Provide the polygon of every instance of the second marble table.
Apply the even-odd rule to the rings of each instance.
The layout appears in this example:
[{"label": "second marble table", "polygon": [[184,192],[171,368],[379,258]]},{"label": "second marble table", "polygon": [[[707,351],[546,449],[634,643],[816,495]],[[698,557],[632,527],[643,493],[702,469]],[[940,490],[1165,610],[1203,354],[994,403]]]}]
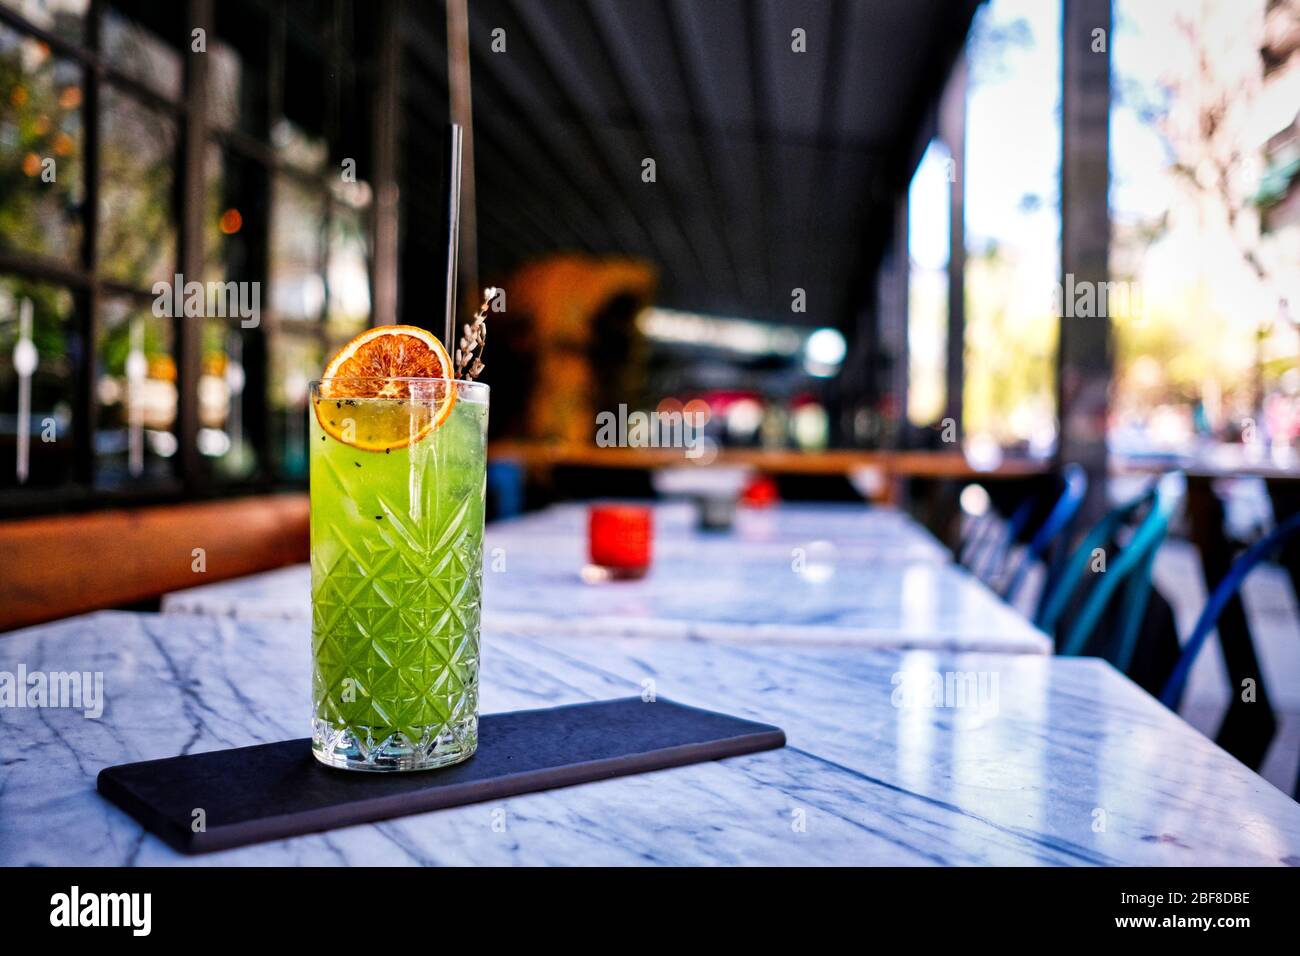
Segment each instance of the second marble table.
[{"label": "second marble table", "polygon": [[[838,505],[784,505],[772,509],[740,511],[732,532],[716,534],[696,532],[692,506],[669,503],[655,505],[655,560],[643,581],[590,583],[584,577],[586,504],[564,504],[487,528],[484,547],[484,621],[491,625],[576,634],[621,635],[748,642],[781,642],[1049,654],[1050,640],[967,572],[951,562],[936,541],[909,517],[888,509]],[[209,614],[242,618],[308,618],[311,572],[303,565],[168,594],[162,604],[164,612]]]}]

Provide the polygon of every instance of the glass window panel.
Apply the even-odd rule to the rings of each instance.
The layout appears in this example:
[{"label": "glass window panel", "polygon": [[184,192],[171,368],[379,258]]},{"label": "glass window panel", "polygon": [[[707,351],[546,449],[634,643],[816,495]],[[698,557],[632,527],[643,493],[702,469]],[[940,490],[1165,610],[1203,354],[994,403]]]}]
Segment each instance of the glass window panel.
[{"label": "glass window panel", "polygon": [[272,129],[272,143],[278,160],[286,164],[310,172],[319,172],[324,169],[328,158],[328,145],[323,137],[311,134],[288,119],[281,118]]},{"label": "glass window panel", "polygon": [[327,330],[330,338],[350,338],[369,324],[371,303],[369,279],[370,247],[366,216],[361,211],[336,203],[331,215],[329,257],[326,280],[327,284]]},{"label": "glass window panel", "polygon": [[204,240],[204,281],[223,281],[227,274],[227,247],[226,238],[232,231],[242,231],[242,212],[236,216],[227,212],[230,208],[226,201],[224,155],[219,145],[211,142],[206,150],[205,165]]},{"label": "glass window panel", "polygon": [[267,4],[259,0],[224,0],[214,6],[216,37],[210,37],[208,46],[209,82],[208,104],[210,120],[217,127],[244,132],[264,142],[267,137],[267,112],[268,84],[266,64],[269,50],[268,37],[272,31],[268,14],[279,16],[278,4]]},{"label": "glass window panel", "polygon": [[72,478],[74,451],[72,413],[76,373],[71,350],[74,298],[66,289],[13,277],[0,277],[0,488],[28,487],[47,488],[64,484]]},{"label": "glass window panel", "polygon": [[214,144],[210,144],[206,164],[207,180],[204,219],[205,247],[205,275],[208,280],[240,279],[249,280],[259,278],[260,269],[259,260],[266,233],[267,205],[267,173],[260,164]]},{"label": "glass window panel", "polygon": [[1050,293],[1059,273],[1059,201],[1061,125],[1061,5],[1030,0],[994,0],[980,8],[968,42],[969,72],[965,177],[965,337],[964,428],[972,439],[990,439],[1005,447],[1028,448],[1039,454],[1049,453],[1056,440],[1056,348],[1059,323],[1052,314]]},{"label": "glass window panel", "polygon": [[105,10],[101,42],[105,60],[119,72],[136,80],[163,96],[175,100],[181,96],[183,74],[181,56],[178,49],[147,27],[128,18],[110,7]]},{"label": "glass window panel", "polygon": [[211,45],[209,52],[209,116],[213,125],[224,128],[238,128],[241,114],[243,67],[238,52],[219,40]]},{"label": "glass window panel", "polygon": [[939,421],[945,408],[946,394],[950,222],[949,171],[953,169],[951,153],[942,142],[933,139],[924,154],[911,183],[908,196],[908,237],[910,266],[908,274],[908,350],[909,374],[907,415],[912,424],[924,427]]},{"label": "glass window panel", "polygon": [[[322,58],[329,46],[324,42],[312,42],[309,35],[313,31],[304,24],[294,25],[295,16],[290,10],[290,20],[284,53],[280,110],[278,116],[283,116],[309,137],[325,136],[329,130],[330,112],[329,106],[334,97],[326,92],[337,90],[337,79]],[[312,14],[323,22],[330,17],[330,10],[324,5],[316,3]]]},{"label": "glass window panel", "polygon": [[307,436],[308,386],[311,381],[320,377],[324,361],[323,349],[319,340],[313,336],[278,334],[271,338],[270,379],[268,402],[270,414],[270,437],[278,477],[289,480],[305,479],[307,475]]},{"label": "glass window panel", "polygon": [[[1123,461],[1158,455],[1295,469],[1300,438],[1300,60],[1296,55],[1300,10],[1294,0],[1211,0],[1193,5],[1118,0],[1113,6],[1111,78],[1115,89],[1109,118],[1110,232],[1108,288],[1096,288],[1096,312],[1103,300],[1111,328],[1114,367],[1107,422],[1112,456]],[[1071,322],[1083,322],[1085,284],[1073,289],[1068,279],[1054,295]]]},{"label": "glass window panel", "polygon": [[32,24],[68,41],[83,42],[86,15],[90,0],[0,0],[0,6],[13,10]]},{"label": "glass window panel", "polygon": [[102,95],[99,266],[103,275],[147,290],[157,280],[171,281],[176,260],[176,228],[172,205],[178,135],[174,121],[106,84]]},{"label": "glass window panel", "polygon": [[52,55],[46,45],[0,25],[0,249],[46,256],[70,264],[78,259],[82,235],[81,217],[83,142],[81,114],[83,70],[75,64]]},{"label": "glass window panel", "polygon": [[207,319],[203,324],[201,374],[197,384],[199,428],[196,438],[198,450],[210,474],[224,479],[238,479],[251,475],[256,469],[256,456],[250,436],[248,414],[257,412],[247,390],[245,356],[249,346],[249,331],[222,319]]},{"label": "glass window panel", "polygon": [[372,198],[372,190],[370,184],[364,180],[348,181],[341,178],[336,179],[330,178],[330,191],[333,197],[340,203],[357,212],[365,212],[370,209]]},{"label": "glass window panel", "polygon": [[321,270],[325,243],[325,197],[320,189],[309,186],[290,176],[278,175],[273,179],[270,254],[270,301],[272,310],[278,319],[293,321],[316,321],[321,317],[325,302],[325,285]]},{"label": "glass window panel", "polygon": [[[243,132],[265,141],[267,112],[266,97],[266,72],[257,62],[229,43],[218,40],[209,45],[209,92],[208,101],[211,121],[215,127]],[[243,27],[245,39],[256,37],[245,22]]]},{"label": "glass window panel", "polygon": [[115,297],[103,301],[97,349],[97,375],[95,384],[98,415],[95,443],[97,486],[117,487],[168,478],[173,472],[173,461],[178,449],[176,433],[178,390],[173,344],[174,326],[172,318],[155,316],[150,305]]}]

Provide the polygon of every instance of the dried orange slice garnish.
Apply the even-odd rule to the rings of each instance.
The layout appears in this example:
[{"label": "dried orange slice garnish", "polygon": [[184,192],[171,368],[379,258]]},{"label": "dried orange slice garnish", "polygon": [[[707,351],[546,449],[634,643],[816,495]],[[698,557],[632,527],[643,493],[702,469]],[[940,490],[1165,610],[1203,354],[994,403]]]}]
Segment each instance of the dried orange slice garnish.
[{"label": "dried orange slice garnish", "polygon": [[[423,328],[404,325],[384,325],[363,332],[342,347],[325,368],[314,410],[323,430],[336,439],[361,450],[388,451],[420,440],[447,420],[456,401],[452,360],[438,338]],[[413,382],[403,379],[434,379],[440,382]]]}]

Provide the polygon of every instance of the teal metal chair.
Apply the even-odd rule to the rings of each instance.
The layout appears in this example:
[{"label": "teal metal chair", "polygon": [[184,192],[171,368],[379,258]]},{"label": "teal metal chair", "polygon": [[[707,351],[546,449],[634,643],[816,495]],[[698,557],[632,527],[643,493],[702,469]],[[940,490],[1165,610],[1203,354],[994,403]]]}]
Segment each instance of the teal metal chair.
[{"label": "teal metal chair", "polygon": [[[1070,557],[1039,610],[1034,624],[1057,637],[1058,654],[1074,656],[1094,652],[1127,674],[1132,665],[1152,587],[1151,574],[1157,552],[1164,540],[1179,497],[1168,474],[1135,500],[1109,512],[1090,531]],[[1106,562],[1104,571],[1092,571],[1096,549],[1102,549]],[[1134,529],[1127,543],[1118,543],[1120,531],[1130,525]],[[1114,624],[1115,631],[1100,636],[1102,620]],[[1105,617],[1114,602],[1113,617]]]}]

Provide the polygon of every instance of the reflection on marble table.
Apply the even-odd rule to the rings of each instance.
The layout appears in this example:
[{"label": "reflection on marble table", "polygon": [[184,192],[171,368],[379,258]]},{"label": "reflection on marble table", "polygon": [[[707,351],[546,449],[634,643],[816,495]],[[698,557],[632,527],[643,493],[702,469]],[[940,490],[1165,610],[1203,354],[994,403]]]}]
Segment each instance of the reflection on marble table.
[{"label": "reflection on marble table", "polygon": [[897,648],[916,648],[1049,654],[1050,640],[965,570],[950,563],[845,561],[810,550],[799,560],[658,560],[644,580],[584,584],[581,562],[568,564],[551,556],[507,552],[500,570],[485,570],[484,620],[506,626],[596,635],[657,636],[719,641],[821,643]]},{"label": "reflection on marble table", "polygon": [[[731,548],[765,556],[787,553],[793,548],[828,541],[844,554],[883,559],[951,561],[951,553],[933,535],[905,513],[891,508],[838,503],[786,504],[765,508],[738,507],[732,529],[721,531],[698,531],[696,508],[691,503],[670,502],[651,503],[654,513],[655,543],[665,553],[678,553],[684,547]],[[529,539],[559,537],[585,540],[589,502],[572,502],[555,505],[508,521],[494,523],[488,527],[521,543]]]},{"label": "reflection on marble table", "polygon": [[[817,548],[794,558],[755,559],[723,555],[677,559],[658,558],[645,580],[590,584],[583,580],[584,555],[572,542],[541,551],[511,548],[490,537],[484,549],[484,622],[494,625],[597,635],[622,635],[733,641],[778,641],[1041,654],[1051,651],[1048,638],[963,569],[950,563],[849,561]],[[246,618],[309,618],[310,573],[306,564],[166,595],[164,612],[210,614]]]},{"label": "reflection on marble table", "polygon": [[1032,656],[859,652],[838,648],[803,648],[487,633],[483,645],[482,703],[487,712],[624,696],[659,696],[777,724],[789,735],[785,749],[430,813],[188,859],[174,852],[93,791],[96,773],[112,764],[304,736],[308,711],[308,622],[104,612],[0,636],[0,672],[102,671],[106,701],[100,720],[70,709],[0,710],[6,746],[0,766],[0,865],[119,864],[812,864],[1201,865],[1300,864],[1300,806],[1202,737],[1101,661]]},{"label": "reflection on marble table", "polygon": [[[695,530],[693,505],[679,503],[654,504],[656,527],[654,551],[656,565],[679,571],[686,565],[704,563],[710,571],[718,566],[756,564],[793,568],[802,565],[813,578],[840,567],[926,561],[943,564],[950,562],[949,553],[928,532],[902,513],[888,509],[833,505],[804,506],[792,505],[763,510],[743,509],[739,516],[736,533],[700,533]],[[553,506],[510,521],[491,523],[486,527],[484,549],[486,571],[497,574],[517,556],[556,569],[580,572],[587,559],[586,523],[587,505],[571,503]],[[255,618],[299,617],[309,614],[310,572],[306,564],[183,590],[165,596],[161,608],[166,612],[217,614],[225,616]]]}]

